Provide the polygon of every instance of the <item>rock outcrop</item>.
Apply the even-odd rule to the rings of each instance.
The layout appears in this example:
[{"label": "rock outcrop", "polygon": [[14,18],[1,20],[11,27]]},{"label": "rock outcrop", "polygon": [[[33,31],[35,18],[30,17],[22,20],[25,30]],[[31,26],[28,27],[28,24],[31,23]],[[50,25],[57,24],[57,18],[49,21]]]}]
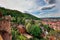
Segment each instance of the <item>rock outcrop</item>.
[{"label": "rock outcrop", "polygon": [[3,40],[12,40],[11,30],[11,26],[10,19],[11,16],[6,16],[1,18],[3,19],[1,20],[0,21],[0,35],[2,36]]},{"label": "rock outcrop", "polygon": [[21,34],[25,34],[26,32],[26,31],[23,25],[18,25],[17,28],[19,33]]},{"label": "rock outcrop", "polygon": [[3,40],[2,36],[0,34],[0,40]]}]

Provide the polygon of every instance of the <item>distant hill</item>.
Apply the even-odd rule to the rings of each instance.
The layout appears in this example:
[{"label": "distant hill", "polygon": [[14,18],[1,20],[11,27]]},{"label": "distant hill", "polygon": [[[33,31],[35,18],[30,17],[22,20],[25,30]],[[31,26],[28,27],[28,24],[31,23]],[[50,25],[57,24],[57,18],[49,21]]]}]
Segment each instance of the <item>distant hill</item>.
[{"label": "distant hill", "polygon": [[46,17],[44,18],[39,18],[42,19],[60,19],[60,17]]},{"label": "distant hill", "polygon": [[3,7],[0,7],[0,12],[3,13],[4,17],[6,15],[12,15],[10,16],[14,17],[12,16],[17,17],[23,18],[30,19],[40,20],[40,18],[38,18],[32,15],[27,13],[23,13],[19,11],[15,10],[7,9]]}]

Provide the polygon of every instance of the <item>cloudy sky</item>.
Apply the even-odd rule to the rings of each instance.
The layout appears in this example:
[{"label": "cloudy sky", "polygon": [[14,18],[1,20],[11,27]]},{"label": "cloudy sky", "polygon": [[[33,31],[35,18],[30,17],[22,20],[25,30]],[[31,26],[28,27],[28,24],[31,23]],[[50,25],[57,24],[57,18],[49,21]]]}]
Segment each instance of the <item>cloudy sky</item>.
[{"label": "cloudy sky", "polygon": [[60,17],[60,7],[59,9],[60,5],[59,7],[60,3],[60,0],[0,0],[0,6],[3,7],[7,8],[12,9],[18,10],[22,12],[27,12],[40,18],[41,17]]}]

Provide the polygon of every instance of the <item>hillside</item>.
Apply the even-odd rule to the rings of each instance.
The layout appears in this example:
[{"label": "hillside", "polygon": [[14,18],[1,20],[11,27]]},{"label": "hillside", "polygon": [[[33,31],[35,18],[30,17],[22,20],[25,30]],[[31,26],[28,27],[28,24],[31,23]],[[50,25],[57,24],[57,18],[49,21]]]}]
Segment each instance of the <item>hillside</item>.
[{"label": "hillside", "polygon": [[0,12],[2,12],[4,16],[5,15],[9,15],[22,18],[22,17],[28,19],[33,19],[37,20],[41,18],[38,18],[32,15],[27,13],[23,13],[19,11],[15,10],[7,9],[3,7],[0,7]]},{"label": "hillside", "polygon": [[[0,39],[3,39],[3,40],[50,40],[51,39],[51,40],[55,40],[56,39],[56,40],[60,40],[60,19],[57,19],[56,20],[54,18],[52,19],[53,21],[52,22],[50,18],[45,18],[45,19],[44,18],[38,18],[28,13],[22,13],[23,12],[17,11],[17,10],[6,9],[6,8],[0,7],[0,12],[1,14],[0,14],[0,34],[1,36],[0,36]],[[3,14],[3,15],[2,15]],[[58,35],[59,35],[59,36]],[[58,38],[57,38],[58,37]]]}]

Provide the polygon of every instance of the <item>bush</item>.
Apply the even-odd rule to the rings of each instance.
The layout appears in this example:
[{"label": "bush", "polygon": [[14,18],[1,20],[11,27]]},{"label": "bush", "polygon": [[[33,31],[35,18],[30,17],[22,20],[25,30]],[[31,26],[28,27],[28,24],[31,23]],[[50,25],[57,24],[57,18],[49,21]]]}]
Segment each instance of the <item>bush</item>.
[{"label": "bush", "polygon": [[31,40],[40,40],[37,38],[30,38],[32,39],[28,39]]},{"label": "bush", "polygon": [[19,34],[16,28],[12,27],[12,40],[17,40],[18,38]]},{"label": "bush", "polygon": [[26,26],[26,31],[29,32],[31,25],[31,23],[28,23]]},{"label": "bush", "polygon": [[27,30],[29,34],[30,34],[36,37],[40,37],[40,35],[42,32],[41,28],[35,25],[31,26],[30,25],[27,29],[29,30]]},{"label": "bush", "polygon": [[12,40],[26,40],[27,38],[21,34],[19,34],[16,28],[12,28]]},{"label": "bush", "polygon": [[43,25],[46,31],[47,30],[49,32],[52,30],[54,30],[48,26],[50,25]]},{"label": "bush", "polygon": [[37,38],[35,37],[28,40],[45,40],[47,39],[41,38]]},{"label": "bush", "polygon": [[27,40],[27,38],[21,34],[22,35],[18,36],[18,40]]}]

